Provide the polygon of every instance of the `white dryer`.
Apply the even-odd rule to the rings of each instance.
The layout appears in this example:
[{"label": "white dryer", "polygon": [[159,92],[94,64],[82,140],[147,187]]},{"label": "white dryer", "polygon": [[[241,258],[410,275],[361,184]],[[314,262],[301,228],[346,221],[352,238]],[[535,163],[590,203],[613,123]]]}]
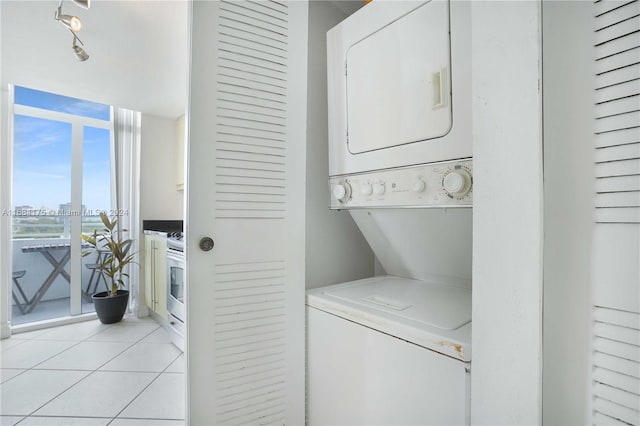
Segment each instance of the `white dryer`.
[{"label": "white dryer", "polygon": [[328,69],[329,181],[332,192],[331,209],[370,207],[445,207],[471,206],[472,201],[472,167],[470,2],[451,2],[447,0],[414,1],[392,0],[375,0],[327,32]]},{"label": "white dryer", "polygon": [[329,173],[332,177],[392,168],[468,158],[472,157],[471,102],[471,34],[470,2],[441,0],[419,1],[407,0],[375,0],[327,32],[328,69]]}]

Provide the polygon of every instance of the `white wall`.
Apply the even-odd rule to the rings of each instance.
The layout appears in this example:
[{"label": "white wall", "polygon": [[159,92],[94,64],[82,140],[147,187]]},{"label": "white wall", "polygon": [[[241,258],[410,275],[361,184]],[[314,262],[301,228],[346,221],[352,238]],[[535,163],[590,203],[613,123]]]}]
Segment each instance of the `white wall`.
[{"label": "white wall", "polygon": [[590,389],[589,365],[591,319],[591,289],[590,262],[592,227],[594,173],[593,168],[593,93],[592,26],[593,5],[589,2],[563,1],[544,1],[542,5],[543,17],[544,172],[544,328],[543,423],[558,425],[587,424]]},{"label": "white wall", "polygon": [[[184,191],[176,189],[179,161],[184,160],[184,156],[178,155],[178,120],[142,114],[141,127],[140,174],[140,220],[181,220],[184,216]],[[139,275],[140,289],[140,297],[144,300],[144,292],[145,270],[141,266]],[[148,311],[142,302],[136,315],[145,317]],[[140,223],[140,247],[144,247],[144,239],[142,223]],[[140,258],[140,265],[144,265],[145,253],[141,249]]]},{"label": "white wall", "polygon": [[140,180],[140,216],[143,220],[154,219],[177,220],[183,219],[183,192],[176,190],[176,172],[178,165],[176,120],[143,114],[142,121]]},{"label": "white wall", "polygon": [[306,200],[306,285],[307,289],[374,276],[374,255],[347,211],[329,211],[328,164],[327,90],[326,32],[345,18],[346,14],[332,3],[320,1],[309,1],[309,31],[307,125]]},{"label": "white wall", "polygon": [[471,424],[532,425],[541,423],[542,255],[542,172],[541,97],[539,86],[541,53],[539,0],[514,2],[472,2],[472,69],[474,161],[473,261],[473,307]]}]

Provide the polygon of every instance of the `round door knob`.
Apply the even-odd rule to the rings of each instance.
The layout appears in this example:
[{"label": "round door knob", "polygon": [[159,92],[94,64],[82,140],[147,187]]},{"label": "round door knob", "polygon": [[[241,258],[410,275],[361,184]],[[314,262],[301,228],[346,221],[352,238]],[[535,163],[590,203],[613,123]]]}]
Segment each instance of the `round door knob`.
[{"label": "round door knob", "polygon": [[373,191],[372,185],[367,183],[367,184],[362,185],[360,189],[361,194],[367,196],[371,195]]},{"label": "round door knob", "polygon": [[202,237],[199,243],[199,246],[202,251],[211,251],[214,246],[214,242],[212,238],[208,237]]},{"label": "round door knob", "polygon": [[413,184],[412,187],[412,191],[418,193],[422,192],[425,190],[426,186],[426,184],[422,179],[418,178]]},{"label": "round door knob", "polygon": [[380,183],[378,184],[373,184],[373,192],[378,195],[380,195],[384,194],[385,190],[385,186],[384,183]]},{"label": "round door knob", "polygon": [[445,190],[449,195],[462,196],[466,195],[471,188],[471,176],[467,170],[461,169],[457,169],[452,171],[445,176],[442,183]]},{"label": "round door knob", "polygon": [[349,184],[345,182],[341,184],[336,184],[333,186],[332,193],[334,197],[338,200],[342,202],[350,198],[351,194],[351,188]]}]

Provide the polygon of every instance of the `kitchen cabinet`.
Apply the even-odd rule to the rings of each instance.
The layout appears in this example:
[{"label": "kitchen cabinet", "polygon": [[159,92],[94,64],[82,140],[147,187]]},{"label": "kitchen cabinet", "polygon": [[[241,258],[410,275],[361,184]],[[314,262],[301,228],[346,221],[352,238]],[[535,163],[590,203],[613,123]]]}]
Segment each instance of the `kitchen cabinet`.
[{"label": "kitchen cabinet", "polygon": [[167,245],[166,236],[162,235],[154,235],[146,234],[144,239],[145,241],[145,260],[144,264],[145,282],[145,299],[147,306],[163,318],[167,319],[167,293],[166,270],[166,253]]}]

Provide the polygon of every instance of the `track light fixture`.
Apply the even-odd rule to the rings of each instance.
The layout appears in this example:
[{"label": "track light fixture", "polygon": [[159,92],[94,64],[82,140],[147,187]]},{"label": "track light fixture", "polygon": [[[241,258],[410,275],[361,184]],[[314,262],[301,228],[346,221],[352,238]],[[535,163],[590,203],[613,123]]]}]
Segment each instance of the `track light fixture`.
[{"label": "track light fixture", "polygon": [[82,23],[79,17],[71,15],[63,14],[61,8],[63,0],[61,0],[57,9],[55,12],[54,18],[63,25],[72,31],[75,32],[79,31],[82,27]]},{"label": "track light fixture", "polygon": [[[71,15],[63,14],[61,8],[64,0],[60,0],[60,2],[54,16],[55,20],[63,25],[71,32],[73,36],[72,49],[77,59],[81,61],[85,61],[90,57],[83,48],[77,45],[77,42],[84,46],[84,43],[78,38],[76,34],[82,27],[82,23],[79,17]],[[77,5],[87,10],[90,6],[90,0],[71,0]]]},{"label": "track light fixture", "polygon": [[84,45],[81,40],[76,36],[78,35],[73,34],[74,36],[72,45],[72,49],[76,57],[79,61],[86,61],[89,57],[89,56],[84,49],[76,44],[76,41],[80,43],[82,45]]},{"label": "track light fixture", "polygon": [[72,31],[76,32],[80,30],[82,26],[81,20],[76,16],[68,15],[60,13],[60,8],[56,12],[55,19],[62,24]]},{"label": "track light fixture", "polygon": [[90,0],[72,0],[73,2],[74,3],[80,7],[85,9],[89,9],[90,7]]}]

